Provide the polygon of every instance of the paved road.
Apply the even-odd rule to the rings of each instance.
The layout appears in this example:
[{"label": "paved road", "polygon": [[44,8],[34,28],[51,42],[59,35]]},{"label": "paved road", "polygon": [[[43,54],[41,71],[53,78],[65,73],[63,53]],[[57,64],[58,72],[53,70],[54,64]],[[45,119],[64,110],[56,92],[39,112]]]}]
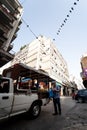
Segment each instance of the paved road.
[{"label": "paved road", "polygon": [[78,103],[73,107],[72,111],[68,111],[68,113],[66,113],[65,120],[66,124],[65,122],[65,126],[63,130],[87,130],[87,103]]},{"label": "paved road", "polygon": [[[76,102],[69,97],[63,97],[61,98],[62,110],[62,115],[53,116],[52,114],[53,112],[53,106],[52,101],[46,106],[42,107],[42,111],[40,115],[37,119],[33,120],[29,120],[23,115],[18,116],[10,118],[10,119],[0,123],[0,130],[73,130],[79,130],[77,129],[75,129],[76,128],[82,128],[80,127],[84,128],[83,127],[85,128],[87,122],[85,121],[85,124],[83,120],[87,120],[87,118],[86,114],[83,113],[86,112],[87,112],[86,106],[87,104],[80,104],[74,103]],[[80,130],[84,130],[83,129],[79,129]],[[84,129],[85,130],[87,130],[87,129]],[[85,115],[85,117],[83,116]],[[73,127],[75,128],[73,129],[73,128]]]}]

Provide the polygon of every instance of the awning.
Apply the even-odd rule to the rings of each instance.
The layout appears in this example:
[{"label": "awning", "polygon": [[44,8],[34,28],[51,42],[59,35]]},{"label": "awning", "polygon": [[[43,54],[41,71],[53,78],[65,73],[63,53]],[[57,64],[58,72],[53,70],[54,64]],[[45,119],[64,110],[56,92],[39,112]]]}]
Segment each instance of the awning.
[{"label": "awning", "polygon": [[20,76],[24,77],[28,77],[34,80],[35,79],[37,79],[39,81],[54,81],[54,79],[53,79],[49,76],[50,75],[40,70],[37,70],[31,67],[24,65],[26,64],[20,63],[18,63],[8,68],[3,71],[3,76],[7,77],[9,72],[9,75],[10,73],[9,77],[15,80],[16,79]]}]

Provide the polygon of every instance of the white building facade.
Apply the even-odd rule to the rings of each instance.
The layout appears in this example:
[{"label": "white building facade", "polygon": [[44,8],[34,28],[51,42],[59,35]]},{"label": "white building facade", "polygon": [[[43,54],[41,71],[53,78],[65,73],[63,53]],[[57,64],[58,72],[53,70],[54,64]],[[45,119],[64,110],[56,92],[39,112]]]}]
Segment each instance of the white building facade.
[{"label": "white building facade", "polygon": [[[24,48],[23,48],[16,54],[12,63],[13,64],[20,62],[21,62],[38,70],[39,69],[41,69],[45,71],[49,74],[51,78],[55,79],[58,83],[62,85],[62,86],[69,86],[69,78],[68,67],[66,62],[58,50],[53,42],[50,38],[46,38],[45,36],[39,36],[38,39],[36,39],[32,42],[24,46]],[[65,87],[62,87],[62,88],[63,89]]]}]

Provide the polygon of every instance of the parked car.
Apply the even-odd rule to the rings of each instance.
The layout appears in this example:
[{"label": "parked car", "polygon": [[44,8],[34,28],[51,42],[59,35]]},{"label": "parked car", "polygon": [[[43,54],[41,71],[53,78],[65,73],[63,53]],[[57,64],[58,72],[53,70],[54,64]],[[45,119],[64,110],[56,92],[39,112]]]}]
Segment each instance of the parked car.
[{"label": "parked car", "polygon": [[87,102],[87,89],[80,89],[82,90],[78,90],[77,94],[75,96],[75,100],[77,100],[77,101],[82,103],[83,102]]}]

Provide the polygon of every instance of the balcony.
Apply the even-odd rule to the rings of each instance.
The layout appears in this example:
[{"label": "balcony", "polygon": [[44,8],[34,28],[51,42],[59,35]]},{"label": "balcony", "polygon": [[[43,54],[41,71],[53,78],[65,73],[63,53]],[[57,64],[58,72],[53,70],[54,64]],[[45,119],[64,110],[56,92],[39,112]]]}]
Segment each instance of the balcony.
[{"label": "balcony", "polygon": [[14,58],[14,55],[8,52],[3,51],[5,50],[0,49],[0,67],[1,67],[10,61]]},{"label": "balcony", "polygon": [[7,50],[8,53],[10,50],[12,50],[13,46],[14,45],[10,44]]},{"label": "balcony", "polygon": [[7,20],[7,23],[12,21],[12,15],[11,17],[10,13],[8,13],[6,9],[0,5],[0,17],[2,17],[4,21]]},{"label": "balcony", "polygon": [[1,1],[1,4],[4,4],[11,13],[14,13],[15,12],[15,8],[10,4],[8,0],[3,0],[5,1]]},{"label": "balcony", "polygon": [[14,3],[13,0],[5,0],[8,1],[11,6],[19,13],[19,11],[18,7],[21,7],[22,8],[21,4],[17,1],[19,0],[14,0]]},{"label": "balcony", "polygon": [[1,48],[4,42],[0,39],[0,48]]},{"label": "balcony", "polygon": [[0,37],[0,40],[3,44],[5,41],[6,40],[2,37]]},{"label": "balcony", "polygon": [[16,33],[15,33],[12,38],[11,43],[16,39],[17,35]]},{"label": "balcony", "polygon": [[[13,48],[13,44],[12,46],[11,43],[17,36],[17,34],[16,34],[19,28],[15,28],[14,26],[14,22],[17,23],[18,23],[17,18],[18,19],[20,20],[19,18],[22,10],[22,6],[21,5],[18,1],[19,0],[0,0],[0,67],[4,65],[8,62],[14,58],[14,55],[9,52]],[[10,33],[11,31],[15,33],[14,34],[12,33],[13,34],[11,38],[9,35],[9,31]],[[9,46],[8,47],[7,51],[4,51],[5,46]],[[21,23],[21,22],[19,23],[20,25]]]}]

